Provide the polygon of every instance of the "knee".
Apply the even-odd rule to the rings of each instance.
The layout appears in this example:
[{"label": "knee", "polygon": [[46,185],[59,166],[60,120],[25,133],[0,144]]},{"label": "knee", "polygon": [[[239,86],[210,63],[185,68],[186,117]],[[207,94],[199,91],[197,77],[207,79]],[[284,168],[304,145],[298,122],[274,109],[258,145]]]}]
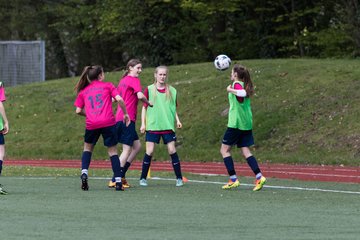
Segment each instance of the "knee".
[{"label": "knee", "polygon": [[223,157],[229,155],[229,151],[230,152],[228,148],[221,147],[220,149],[220,153]]},{"label": "knee", "polygon": [[220,148],[220,151],[219,151],[221,155],[224,155],[224,151],[223,148]]},{"label": "knee", "polygon": [[176,153],[176,149],[169,149],[168,151],[169,155],[174,155],[172,154]]},{"label": "knee", "polygon": [[109,147],[108,149],[108,153],[110,157],[114,155],[115,155],[119,154],[117,153],[117,149],[116,146],[112,146],[114,147]]},{"label": "knee", "polygon": [[141,149],[141,144],[137,144],[139,145],[134,145],[133,149],[131,150],[134,151],[136,153],[138,153]]},{"label": "knee", "polygon": [[94,146],[93,144],[85,143],[84,146],[83,151],[92,152],[93,152]]},{"label": "knee", "polygon": [[147,155],[152,156],[154,151],[152,150],[154,149],[146,149],[146,151],[145,151]]},{"label": "knee", "polygon": [[249,148],[245,147],[243,148],[242,149],[242,154],[244,157],[246,159],[251,156],[252,156],[252,153],[251,153]]}]

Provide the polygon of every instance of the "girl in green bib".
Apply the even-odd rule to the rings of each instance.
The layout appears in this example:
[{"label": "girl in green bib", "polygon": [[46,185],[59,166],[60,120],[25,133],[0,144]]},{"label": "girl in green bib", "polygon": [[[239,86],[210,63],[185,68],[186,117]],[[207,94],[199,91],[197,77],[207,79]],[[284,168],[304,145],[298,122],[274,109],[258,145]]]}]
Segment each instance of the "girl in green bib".
[{"label": "girl in green bib", "polygon": [[166,82],[168,74],[168,68],[165,66],[160,66],[155,69],[154,77],[156,82],[145,89],[144,94],[153,105],[152,109],[147,107],[149,106],[145,103],[142,109],[141,124],[140,133],[146,133],[145,139],[146,143],[146,152],[143,160],[142,173],[140,179],[140,186],[148,186],[146,178],[150,167],[151,161],[155,146],[155,143],[159,144],[161,137],[167,146],[169,154],[171,158],[173,167],[176,177],[176,186],[178,187],[183,186],[183,183],[181,169],[179,158],[175,146],[176,139],[175,130],[175,119],[176,121],[176,127],[181,129],[182,125],[176,112],[177,102],[177,92],[175,88],[167,84]]},{"label": "girl in green bib", "polygon": [[256,159],[250,151],[249,147],[253,145],[254,141],[252,132],[253,124],[250,98],[254,93],[254,88],[251,80],[249,71],[245,67],[238,64],[235,64],[232,70],[231,75],[232,84],[227,87],[228,94],[228,98],[230,106],[228,116],[228,126],[223,138],[220,152],[223,158],[225,166],[230,177],[229,182],[221,188],[225,189],[229,189],[237,187],[241,184],[240,183],[236,175],[234,164],[231,154],[232,145],[237,145],[237,147],[241,149],[242,154],[256,177],[254,191],[261,190],[267,179],[262,174]]}]

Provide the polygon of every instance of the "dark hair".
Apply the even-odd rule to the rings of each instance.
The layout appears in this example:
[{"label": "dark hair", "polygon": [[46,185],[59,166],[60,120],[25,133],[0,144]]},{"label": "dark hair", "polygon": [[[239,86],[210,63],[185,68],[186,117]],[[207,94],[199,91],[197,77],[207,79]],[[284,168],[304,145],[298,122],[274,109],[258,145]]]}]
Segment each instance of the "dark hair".
[{"label": "dark hair", "polygon": [[125,73],[124,72],[123,77],[127,76],[130,70],[130,67],[133,67],[137,65],[137,64],[141,64],[141,61],[138,59],[132,59],[130,60],[129,60],[126,66]]},{"label": "dark hair", "polygon": [[233,68],[233,71],[237,73],[238,78],[242,80],[244,83],[244,87],[246,91],[248,97],[252,96],[254,93],[254,87],[252,82],[251,79],[249,71],[243,66],[239,64],[235,64]]},{"label": "dark hair", "polygon": [[95,66],[87,66],[84,68],[82,73],[78,82],[74,88],[74,90],[78,93],[87,86],[94,80],[98,79],[99,76],[102,72],[103,74],[103,69],[101,66],[97,65]]}]

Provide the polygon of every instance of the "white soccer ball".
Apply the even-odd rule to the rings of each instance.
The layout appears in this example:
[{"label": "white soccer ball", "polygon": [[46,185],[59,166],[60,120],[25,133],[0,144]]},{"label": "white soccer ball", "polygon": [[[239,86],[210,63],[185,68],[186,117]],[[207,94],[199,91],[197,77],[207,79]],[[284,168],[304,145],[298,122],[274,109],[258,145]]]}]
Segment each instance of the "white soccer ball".
[{"label": "white soccer ball", "polygon": [[231,59],[226,55],[223,54],[219,55],[215,58],[214,63],[216,69],[223,71],[229,68],[231,64]]}]

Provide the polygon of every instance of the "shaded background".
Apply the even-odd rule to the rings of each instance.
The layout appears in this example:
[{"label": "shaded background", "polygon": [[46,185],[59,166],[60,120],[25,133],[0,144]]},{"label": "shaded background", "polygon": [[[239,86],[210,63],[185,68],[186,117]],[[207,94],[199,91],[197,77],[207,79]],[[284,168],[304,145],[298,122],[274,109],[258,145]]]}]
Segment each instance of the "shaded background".
[{"label": "shaded background", "polygon": [[328,58],[326,57],[353,58],[360,56],[360,16],[358,0],[281,0],[274,1],[264,0],[229,0],[225,1],[203,0],[123,0],[119,1],[109,0],[58,0],[41,0],[37,1],[25,0],[0,0],[0,19],[1,25],[0,40],[44,40],[46,48],[46,79],[50,79],[78,75],[84,66],[90,64],[102,64],[107,72],[122,69],[130,58],[140,58],[146,67],[161,64],[168,65],[212,61],[217,54],[224,53],[235,59],[249,59],[303,57]]}]

